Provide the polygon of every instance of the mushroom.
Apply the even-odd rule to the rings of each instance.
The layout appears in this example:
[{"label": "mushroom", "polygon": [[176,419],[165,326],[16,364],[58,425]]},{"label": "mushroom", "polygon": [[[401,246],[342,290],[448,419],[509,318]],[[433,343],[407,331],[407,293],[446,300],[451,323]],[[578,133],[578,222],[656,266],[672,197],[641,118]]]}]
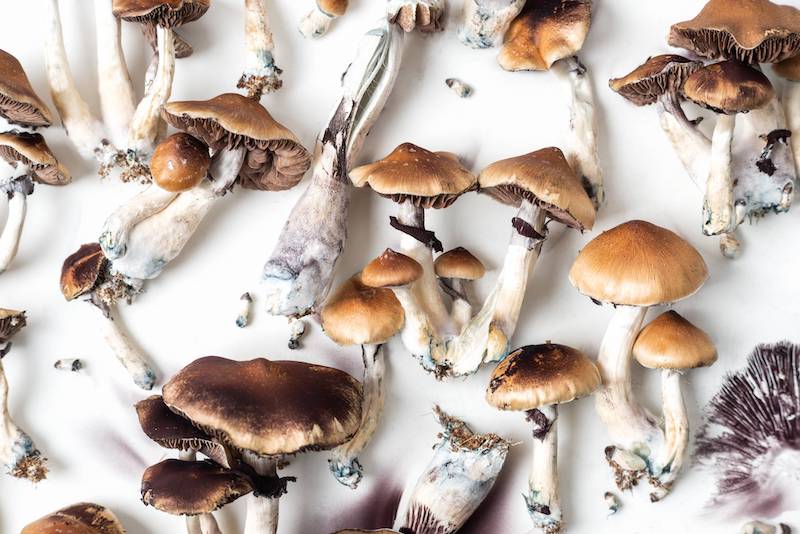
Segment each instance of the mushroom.
[{"label": "mushroom", "polygon": [[508,71],[552,70],[561,78],[567,80],[572,90],[570,129],[571,140],[567,156],[570,165],[578,175],[596,206],[602,205],[605,198],[602,172],[598,157],[596,133],[593,89],[587,75],[587,70],[576,55],[582,47],[590,29],[592,0],[543,0],[527,3],[517,18],[511,23],[498,58],[501,67]]},{"label": "mushroom", "polygon": [[308,38],[314,38],[322,36],[328,31],[333,20],[344,15],[348,7],[349,0],[313,0],[315,4],[308,14],[301,20],[299,28],[301,33]]},{"label": "mushroom", "polygon": [[271,30],[265,0],[244,0],[245,8],[245,39],[247,51],[245,69],[237,84],[237,88],[246,89],[250,98],[260,100],[263,93],[275,91],[282,87],[282,81],[279,75],[283,72],[276,64],[273,56],[274,46],[273,36]]},{"label": "mushroom", "polygon": [[19,534],[125,534],[125,529],[119,520],[111,510],[97,504],[89,503],[78,503],[59,510],[25,526]]},{"label": "mushroom", "polygon": [[464,22],[459,33],[459,38],[465,45],[479,49],[489,48],[497,46],[503,38],[510,24],[519,14],[525,4],[525,0],[464,0]]},{"label": "mushroom", "polygon": [[10,129],[32,129],[51,126],[54,119],[46,104],[41,100],[34,90],[20,62],[12,55],[0,49],[0,132],[4,132]]},{"label": "mushroom", "polygon": [[[600,346],[597,363],[604,383],[595,396],[596,409],[616,446],[608,447],[607,455],[621,489],[626,489],[645,473],[646,467],[658,460],[652,456],[662,450],[664,436],[654,416],[636,402],[631,386],[631,351],[649,307],[668,304],[684,299],[698,291],[708,277],[707,267],[702,257],[691,245],[673,232],[647,222],[634,220],[622,224],[603,233],[587,244],[578,256],[569,273],[570,283],[597,304],[610,303],[616,310]],[[621,473],[620,468],[630,472]]]},{"label": "mushroom", "polygon": [[708,335],[674,311],[670,310],[660,315],[642,330],[632,348],[632,354],[641,365],[647,368],[661,370],[662,397],[665,443],[661,450],[653,452],[649,466],[651,484],[657,489],[649,496],[654,503],[667,495],[679,474],[685,457],[689,439],[689,424],[681,387],[681,375],[687,370],[713,365],[717,358],[717,351]]},{"label": "mushroom", "polygon": [[785,113],[787,121],[787,128],[791,131],[791,136],[799,141],[791,144],[795,162],[800,162],[800,82],[800,56],[795,56],[782,61],[773,66],[774,72],[786,81],[782,98]]},{"label": "mushroom", "polygon": [[445,0],[387,0],[387,15],[388,21],[401,27],[405,32],[409,33],[414,31],[429,32],[439,31],[442,27],[441,22],[446,5]]},{"label": "mushroom", "polygon": [[322,326],[327,336],[339,345],[361,345],[364,366],[361,423],[357,432],[351,440],[333,450],[329,459],[329,467],[337,481],[355,490],[363,477],[362,468],[358,456],[367,446],[373,437],[382,415],[386,392],[386,371],[382,346],[401,330],[404,322],[404,313],[401,305],[389,289],[369,287],[362,282],[361,275],[355,275],[343,283],[328,299],[320,313]]},{"label": "mushroom", "polygon": [[248,325],[253,299],[249,292],[245,292],[240,298],[240,311],[236,319],[236,323],[237,327],[242,328],[246,327]]},{"label": "mushroom", "polygon": [[61,291],[68,302],[83,296],[93,311],[99,328],[109,347],[116,357],[129,373],[136,385],[145,390],[154,388],[156,378],[155,372],[151,367],[146,358],[122,329],[114,317],[114,308],[119,301],[131,302],[139,291],[124,276],[112,272],[110,263],[105,257],[98,243],[89,243],[82,246],[65,260],[61,272]]},{"label": "mushroom", "polygon": [[472,286],[472,282],[481,278],[485,275],[486,270],[483,264],[465,248],[457,247],[437,257],[434,263],[435,273],[439,280],[439,284],[445,292],[451,296],[452,302],[450,314],[455,330],[460,332],[473,316],[473,306],[477,303]]},{"label": "mushroom", "polygon": [[494,370],[486,395],[487,402],[498,409],[525,412],[527,421],[533,426],[533,457],[528,492],[524,495],[528,511],[536,528],[547,534],[557,534],[562,532],[563,523],[559,492],[557,460],[558,452],[557,429],[558,405],[592,394],[601,384],[600,374],[594,363],[580,351],[567,346],[549,343],[523,347],[515,351]]}]

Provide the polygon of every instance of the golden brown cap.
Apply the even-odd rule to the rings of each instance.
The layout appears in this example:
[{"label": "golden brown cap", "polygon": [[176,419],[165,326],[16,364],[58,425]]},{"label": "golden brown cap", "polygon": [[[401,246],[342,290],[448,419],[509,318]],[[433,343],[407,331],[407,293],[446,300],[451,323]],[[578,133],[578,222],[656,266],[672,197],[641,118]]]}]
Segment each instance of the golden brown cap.
[{"label": "golden brown cap", "polygon": [[653,369],[690,369],[712,365],[717,359],[717,351],[709,336],[702,330],[695,326],[676,312],[671,310],[660,315],[643,329],[639,335],[633,347],[633,354],[639,363],[645,367]]},{"label": "golden brown cap", "polygon": [[157,146],[152,155],[150,167],[155,183],[164,190],[178,193],[194,188],[207,176],[211,161],[207,146],[192,136],[185,133],[177,133],[165,139]]},{"label": "golden brown cap", "polygon": [[11,340],[16,334],[26,326],[26,316],[24,311],[20,311],[0,308],[0,344],[5,344]]},{"label": "golden brown cap", "polygon": [[130,22],[135,22],[143,24],[156,24],[163,27],[175,27],[195,21],[204,15],[210,6],[210,0],[113,0],[112,11],[115,16]]},{"label": "golden brown cap", "polygon": [[477,280],[483,277],[486,272],[484,265],[472,254],[466,249],[462,247],[458,247],[438,256],[434,263],[435,274],[439,277],[466,280]]},{"label": "golden brown cap", "polygon": [[348,0],[317,0],[317,4],[320,10],[333,17],[339,17],[344,15],[348,7]]},{"label": "golden brown cap", "polygon": [[68,301],[77,298],[90,292],[95,288],[107,265],[107,261],[99,244],[95,243],[83,244],[79,249],[65,260],[62,267],[61,280],[61,287],[62,293]]},{"label": "golden brown cap", "polygon": [[700,288],[708,277],[707,267],[699,252],[686,241],[671,231],[645,221],[635,220],[624,223],[601,234],[588,243],[579,254],[569,273],[570,282],[583,294],[595,300],[619,305],[648,306],[674,302],[690,296]]},{"label": "golden brown cap", "polygon": [[59,163],[41,135],[36,133],[16,132],[0,133],[0,158],[13,165],[18,162],[30,167],[33,171],[33,177],[37,182],[48,185],[66,185],[72,181],[72,177],[64,166]]},{"label": "golden brown cap", "polygon": [[687,78],[684,85],[683,92],[686,97],[699,105],[710,109],[716,112],[729,114],[746,112],[765,107],[775,95],[772,85],[767,77],[760,71],[737,61],[724,61],[706,66],[696,71]]},{"label": "golden brown cap", "polygon": [[692,61],[680,55],[666,54],[648,58],[647,61],[622,78],[610,79],[609,85],[611,89],[638,106],[654,104],[660,96],[668,93],[679,92],[689,75],[703,67],[703,63],[699,61]]},{"label": "golden brown cap", "polygon": [[486,395],[487,401],[493,406],[502,410],[527,411],[546,406],[568,402],[593,393],[601,384],[600,374],[595,364],[579,350],[559,344],[544,344],[523,347],[516,350],[497,366],[493,373]]},{"label": "golden brown cap", "polygon": [[549,147],[520,156],[495,162],[482,171],[479,177],[480,192],[487,194],[503,203],[519,206],[523,198],[535,203],[548,212],[551,217],[571,227],[583,230],[592,228],[595,221],[595,208],[590,198],[560,149],[553,147]]},{"label": "golden brown cap", "polygon": [[800,55],[785,60],[778,63],[773,66],[774,72],[782,78],[795,82],[800,82]]},{"label": "golden brown cap", "polygon": [[47,106],[38,96],[34,90],[20,62],[12,55],[0,49],[0,116],[12,123],[32,127],[43,127],[50,126],[54,121],[53,116]]},{"label": "golden brown cap", "polygon": [[773,63],[800,53],[800,10],[788,5],[779,5],[767,0],[710,0],[694,19],[675,24],[670,28],[669,45],[691,50],[702,56],[715,59],[719,58],[734,59],[750,64],[761,63]]},{"label": "golden brown cap", "polygon": [[389,198],[398,203],[407,202],[426,208],[444,208],[449,206],[462,194],[476,188],[476,178],[461,164],[456,156],[448,152],[432,152],[411,143],[403,143],[382,160],[350,170],[351,181],[358,187],[368,185],[380,195]]},{"label": "golden brown cap", "polygon": [[162,109],[162,116],[172,126],[197,138],[216,151],[224,148],[244,145],[247,149],[247,155],[239,175],[241,187],[258,190],[273,191],[289,189],[298,183],[311,165],[311,156],[292,132],[276,121],[258,101],[239,94],[227,93],[205,101],[168,102]]},{"label": "golden brown cap", "polygon": [[532,70],[548,70],[556,61],[576,55],[582,47],[590,28],[591,16],[591,0],[539,0],[527,3],[522,11],[509,27],[505,37],[505,42],[498,57],[501,67],[509,71]]},{"label": "golden brown cap", "polygon": [[370,344],[381,344],[386,342],[401,330],[404,323],[404,311],[391,289],[370,287],[364,284],[359,274],[345,281],[328,299],[321,311],[322,326],[327,336],[339,345]]},{"label": "golden brown cap", "polygon": [[125,534],[125,530],[119,520],[112,511],[100,505],[89,503],[80,503],[62,509],[46,516],[24,527],[20,534]]},{"label": "golden brown cap", "polygon": [[369,287],[384,288],[406,286],[420,279],[423,274],[423,268],[417,261],[410,257],[387,248],[381,255],[370,262],[361,272],[362,282]]}]

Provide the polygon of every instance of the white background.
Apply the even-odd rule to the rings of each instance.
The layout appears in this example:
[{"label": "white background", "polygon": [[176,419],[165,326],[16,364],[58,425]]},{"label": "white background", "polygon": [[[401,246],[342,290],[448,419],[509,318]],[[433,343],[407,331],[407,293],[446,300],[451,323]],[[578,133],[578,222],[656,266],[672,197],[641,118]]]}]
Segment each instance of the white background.
[{"label": "white background", "polygon": [[[703,252],[712,277],[698,294],[676,309],[709,332],[719,347],[720,360],[714,367],[689,374],[685,393],[693,426],[727,370],[739,369],[754,344],[797,337],[800,210],[743,228],[744,256],[735,263],[721,258],[716,241],[700,235],[700,199],[659,128],[654,108],[636,108],[606,88],[608,78],[626,73],[649,55],[663,52],[669,24],[692,17],[703,6],[701,1],[598,0],[592,30],[581,57],[592,73],[597,94],[600,143],[609,199],[592,234],[556,231],[533,275],[515,343],[562,342],[595,354],[612,310],[595,306],[570,286],[566,274],[579,249],[597,233],[631,218],[643,218],[675,230]],[[57,126],[44,134],[77,179],[67,188],[36,187],[18,259],[0,281],[0,306],[28,310],[29,324],[4,362],[10,380],[12,413],[50,459],[51,476],[39,485],[0,476],[0,533],[11,534],[41,515],[78,500],[98,501],[116,510],[131,534],[181,532],[183,521],[141,505],[138,485],[143,468],[168,454],[142,437],[131,405],[145,395],[135,389],[100,339],[84,303],[65,303],[57,286],[61,262],[82,243],[95,240],[109,210],[137,192],[137,186],[96,179],[93,162],[81,160]],[[167,377],[198,356],[213,354],[242,359],[260,356],[327,363],[360,375],[360,350],[333,345],[315,325],[297,352],[287,350],[285,322],[256,309],[251,326],[241,331],[233,325],[240,293],[258,290],[259,273],[304,183],[288,193],[240,191],[222,198],[183,253],[131,308],[122,308],[123,321]],[[281,503],[281,534],[323,534],[348,526],[374,526],[379,513],[428,461],[437,430],[430,408],[434,402],[470,422],[477,431],[495,431],[517,442],[492,496],[466,533],[520,533],[530,528],[522,498],[529,461],[530,431],[520,414],[496,412],[482,400],[490,369],[464,380],[436,383],[394,341],[389,348],[389,393],[386,412],[372,447],[362,457],[368,477],[356,493],[335,483],[328,474],[324,453],[297,458],[284,473],[299,477]],[[458,153],[476,172],[492,161],[564,142],[568,119],[568,90],[549,73],[504,73],[495,62],[496,50],[474,51],[461,45],[455,35],[461,3],[453,0],[447,32],[428,37],[410,36],[397,86],[361,157],[363,162],[377,160],[403,141]],[[586,399],[561,409],[560,481],[566,519],[573,534],[620,533],[735,532],[746,518],[710,515],[704,506],[713,486],[708,474],[695,468],[686,471],[667,500],[651,505],[643,492],[625,496],[621,513],[607,519],[602,495],[613,486],[602,455],[607,436]],[[279,62],[285,87],[262,102],[310,148],[337,98],[339,77],[353,55],[358,39],[384,11],[381,0],[353,0],[351,10],[322,40],[306,41],[295,29],[312,0],[269,1]],[[181,31],[195,47],[195,56],[178,62],[174,99],[203,99],[234,89],[243,63],[242,1],[216,0],[206,17]],[[495,270],[501,265],[513,211],[485,197],[471,194],[446,211],[430,213],[429,222],[447,247],[467,246]],[[341,280],[396,241],[388,226],[391,203],[360,189],[353,194],[349,242],[338,273]],[[37,91],[48,100],[39,30],[40,2],[4,0],[0,47],[20,58]],[[91,1],[61,0],[67,48],[82,93],[97,111],[94,32]],[[137,29],[125,26],[126,52],[139,88],[150,56]],[[658,408],[658,375],[636,371],[637,390],[652,409]],[[228,533],[241,530],[245,508],[238,503],[219,514]],[[53,370],[55,360],[70,357],[84,358],[89,369],[77,376]],[[475,95],[469,100],[458,99],[443,82],[454,75],[475,86]],[[484,296],[497,270],[480,287]]]}]

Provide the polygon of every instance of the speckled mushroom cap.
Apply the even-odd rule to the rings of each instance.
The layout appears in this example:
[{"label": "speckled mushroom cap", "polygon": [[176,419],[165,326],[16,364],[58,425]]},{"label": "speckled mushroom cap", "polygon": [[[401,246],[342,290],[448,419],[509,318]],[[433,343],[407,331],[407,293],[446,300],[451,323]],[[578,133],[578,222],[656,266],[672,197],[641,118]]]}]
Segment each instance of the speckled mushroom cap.
[{"label": "speckled mushroom cap", "polygon": [[320,10],[333,17],[339,17],[345,14],[349,4],[348,0],[317,0],[317,4]]},{"label": "speckled mushroom cap", "polygon": [[172,135],[161,142],[155,149],[151,158],[150,169],[155,183],[164,190],[177,193],[186,191],[195,187],[206,177],[211,162],[208,147],[196,138],[186,133],[178,133]]},{"label": "speckled mushroom cap", "polygon": [[61,280],[61,287],[62,293],[68,301],[77,298],[90,292],[94,289],[104,271],[107,261],[99,244],[95,243],[83,244],[77,251],[65,259],[62,267]]},{"label": "speckled mushroom cap", "polygon": [[774,63],[795,55],[800,51],[800,10],[788,5],[779,5],[767,0],[710,0],[694,19],[674,24],[670,30],[669,45],[691,50],[699,55],[714,59],[735,59],[749,64],[762,63]]},{"label": "speckled mushroom cap", "polygon": [[0,133],[0,157],[10,164],[21,163],[28,166],[32,169],[32,176],[37,182],[48,185],[66,185],[72,181],[72,177],[64,166],[59,163],[41,135],[36,133],[16,132]]},{"label": "speckled mushroom cap", "polygon": [[20,311],[0,308],[0,344],[4,344],[8,342],[21,330],[26,326],[26,316],[24,311]]},{"label": "speckled mushroom cap", "polygon": [[486,270],[482,262],[466,249],[462,247],[458,247],[444,253],[437,257],[434,263],[435,274],[439,277],[466,280],[477,280],[485,276]]},{"label": "speckled mushroom cap", "polygon": [[391,289],[370,287],[364,284],[359,274],[345,281],[328,299],[320,313],[322,326],[327,336],[339,345],[372,344],[383,344],[400,331],[404,323],[404,311]]},{"label": "speckled mushroom cap", "polygon": [[505,42],[498,57],[501,67],[510,71],[533,70],[548,70],[556,61],[576,55],[582,47],[590,28],[591,18],[591,0],[539,0],[527,3],[522,11],[511,24],[505,36]]},{"label": "speckled mushroom cap", "polygon": [[795,82],[800,82],[800,55],[798,55],[775,64],[773,67],[774,72],[779,76],[785,79]]},{"label": "speckled mushroom cap", "polygon": [[510,354],[494,371],[486,395],[488,403],[501,410],[527,411],[546,406],[568,402],[591,394],[601,385],[601,379],[599,371],[594,363],[580,351],[567,346],[556,344],[543,344],[522,347]]},{"label": "speckled mushroom cap", "polygon": [[125,534],[125,530],[119,520],[112,511],[100,505],[89,503],[79,503],[59,510],[40,519],[28,525],[21,530],[20,534]]},{"label": "speckled mushroom cap", "polygon": [[683,92],[686,97],[699,105],[720,113],[732,114],[746,112],[762,108],[768,104],[775,94],[772,85],[769,80],[762,72],[737,61],[724,61],[719,63],[708,65],[690,75],[685,82]]},{"label": "speckled mushroom cap", "polygon": [[670,310],[660,315],[643,329],[639,335],[633,347],[633,354],[639,363],[645,367],[653,369],[690,369],[712,365],[717,359],[717,350],[710,338],[706,333],[691,323],[675,311]]},{"label": "speckled mushroom cap", "polygon": [[164,27],[175,27],[195,21],[204,15],[210,6],[210,0],[113,0],[112,11],[115,16],[130,22],[135,22],[143,24],[154,24]]},{"label": "speckled mushroom cap", "polygon": [[476,179],[460,162],[454,154],[447,152],[432,152],[411,143],[403,143],[382,160],[350,170],[351,181],[358,187],[369,185],[375,192],[398,203],[407,202],[425,208],[444,208],[450,206],[461,194],[473,190],[476,185]]},{"label": "speckled mushroom cap", "polygon": [[420,279],[423,274],[423,268],[417,261],[410,257],[387,248],[381,255],[370,262],[361,272],[362,282],[369,287],[384,288],[406,286]]},{"label": "speckled mushroom cap", "polygon": [[536,204],[549,213],[550,217],[571,227],[583,230],[592,228],[595,221],[595,208],[590,198],[584,189],[574,170],[570,166],[561,150],[555,147],[549,147],[520,156],[495,162],[482,171],[479,176],[479,192],[487,194],[499,201],[514,206],[519,206],[522,200],[526,199]]},{"label": "speckled mushroom cap", "polygon": [[5,118],[8,122],[30,127],[44,127],[49,126],[54,122],[54,118],[47,106],[38,96],[34,90],[20,62],[12,55],[0,49],[0,117]]},{"label": "speckled mushroom cap", "polygon": [[171,410],[183,416],[232,447],[262,455],[292,454],[306,450],[330,449],[347,441],[354,435],[360,424],[362,399],[360,382],[340,370],[323,366],[291,361],[272,361],[262,358],[240,362],[210,355],[197,360],[185,367],[163,387],[164,400]]},{"label": "speckled mushroom cap", "polygon": [[609,85],[611,89],[638,106],[650,105],[656,102],[661,95],[680,92],[688,76],[704,66],[702,62],[690,60],[682,56],[673,54],[665,54],[651,57],[631,72],[623,77],[609,80]]},{"label": "speckled mushroom cap", "polygon": [[272,191],[287,190],[298,183],[311,165],[311,156],[291,131],[276,121],[260,103],[253,99],[234,93],[226,93],[205,101],[170,102],[162,108],[162,116],[172,126],[201,140],[214,150],[244,146],[248,150],[239,176],[240,186],[249,189]]},{"label": "speckled mushroom cap", "polygon": [[694,294],[703,284],[708,277],[707,267],[699,252],[689,243],[671,231],[645,221],[633,220],[622,224],[602,233],[587,244],[579,254],[569,273],[570,282],[583,294],[597,301],[619,305],[650,306],[674,302]]}]

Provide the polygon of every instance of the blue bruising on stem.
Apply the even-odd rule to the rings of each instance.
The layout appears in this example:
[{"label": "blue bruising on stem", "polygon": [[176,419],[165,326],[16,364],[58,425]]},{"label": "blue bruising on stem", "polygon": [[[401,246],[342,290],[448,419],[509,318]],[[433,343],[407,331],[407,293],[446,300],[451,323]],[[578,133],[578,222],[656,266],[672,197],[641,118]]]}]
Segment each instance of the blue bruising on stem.
[{"label": "blue bruising on stem", "polygon": [[541,501],[539,492],[535,491],[531,491],[527,494],[523,494],[527,509],[535,528],[541,529],[546,534],[561,532],[562,528],[561,521],[554,518],[550,515],[550,509],[547,503]]},{"label": "blue bruising on stem", "polygon": [[37,482],[45,478],[47,471],[45,464],[46,459],[42,457],[41,453],[35,445],[31,437],[21,430],[17,430],[17,435],[11,447],[12,455],[11,460],[6,466],[8,473],[14,477],[28,479],[34,482]]},{"label": "blue bruising on stem", "polygon": [[147,367],[140,373],[135,374],[133,378],[136,385],[142,389],[148,391],[153,389],[155,385],[156,379],[156,374],[151,368]]},{"label": "blue bruising on stem", "polygon": [[356,489],[363,478],[363,467],[357,458],[354,458],[348,463],[333,460],[329,461],[329,468],[333,475],[339,483],[352,489]]}]

